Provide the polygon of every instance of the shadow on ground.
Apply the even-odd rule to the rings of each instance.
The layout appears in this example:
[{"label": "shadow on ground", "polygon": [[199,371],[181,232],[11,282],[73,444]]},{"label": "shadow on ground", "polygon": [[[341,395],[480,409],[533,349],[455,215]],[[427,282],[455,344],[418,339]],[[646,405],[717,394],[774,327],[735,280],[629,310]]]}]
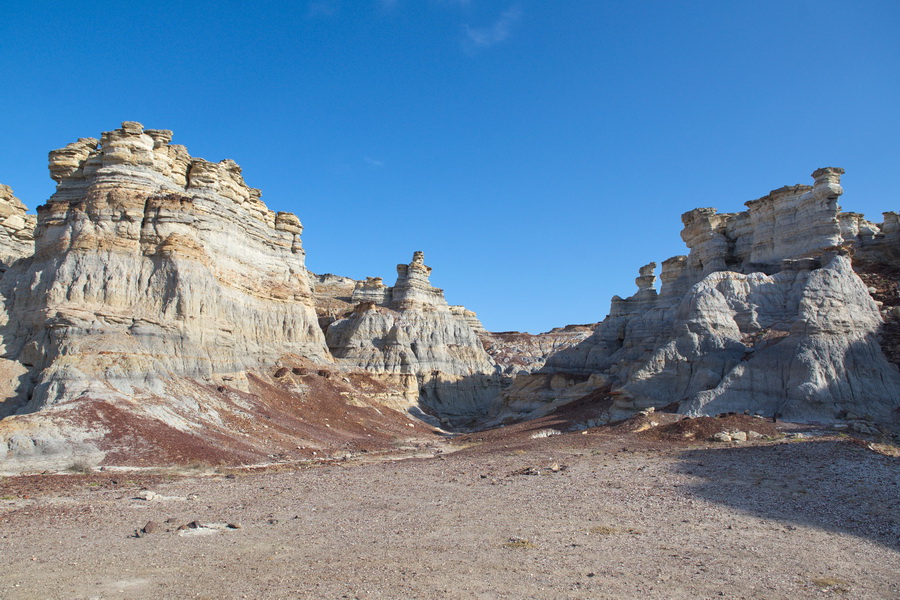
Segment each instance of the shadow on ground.
[{"label": "shadow on ground", "polygon": [[697,497],[788,525],[794,524],[858,536],[900,551],[900,459],[884,456],[846,441],[805,441],[784,444],[690,450],[682,453],[676,471],[701,479],[681,490]]}]

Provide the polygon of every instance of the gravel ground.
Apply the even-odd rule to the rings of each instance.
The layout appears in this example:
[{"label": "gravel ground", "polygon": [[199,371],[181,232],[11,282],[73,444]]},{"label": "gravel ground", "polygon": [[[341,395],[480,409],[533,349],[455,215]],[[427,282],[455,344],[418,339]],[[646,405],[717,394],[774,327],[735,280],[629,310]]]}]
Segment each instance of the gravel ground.
[{"label": "gravel ground", "polygon": [[[362,463],[350,461],[309,469],[191,476],[141,476],[125,473],[66,476],[9,477],[0,486],[0,558],[4,566],[0,598],[688,598],[900,598],[900,461],[842,440],[805,440],[722,446],[650,444],[630,434],[593,434],[476,444],[455,452],[405,460]],[[155,532],[134,536],[150,520],[159,524]],[[176,529],[194,521],[202,527]]]}]

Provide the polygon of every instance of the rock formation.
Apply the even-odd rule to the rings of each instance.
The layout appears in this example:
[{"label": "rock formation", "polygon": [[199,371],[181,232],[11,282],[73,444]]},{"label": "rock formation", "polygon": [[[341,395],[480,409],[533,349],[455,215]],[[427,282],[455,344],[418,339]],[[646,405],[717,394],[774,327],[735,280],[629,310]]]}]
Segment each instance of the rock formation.
[{"label": "rock formation", "polygon": [[703,208],[684,213],[682,237],[691,252],[663,261],[657,281],[655,262],[640,268],[633,297],[613,299],[609,316],[597,326],[572,326],[537,335],[487,332],[472,310],[447,304],[442,290],[433,286],[421,251],[397,268],[396,284],[308,273],[300,237],[302,225],[294,214],[269,211],[232,160],[210,163],[173,144],[171,132],[128,122],[98,139],[84,138],[50,153],[49,168],[58,189],[34,218],[6,185],[0,188],[0,449],[6,464],[51,464],[54,456],[93,456],[96,460],[184,462],[198,456],[229,462],[256,461],[329,449],[388,446],[404,431],[423,427],[408,415],[454,428],[474,428],[539,415],[572,400],[600,401],[610,417],[669,404],[690,415],[749,410],[786,419],[829,420],[848,412],[884,422],[895,419],[900,401],[900,265],[900,215],[887,212],[879,225],[855,213],[839,213],[840,169],[819,169],[812,185],[781,188],[730,215]]},{"label": "rock formation", "polygon": [[11,263],[19,259],[32,255],[34,251],[34,230],[36,223],[36,216],[27,214],[27,209],[23,203],[13,195],[12,189],[5,185],[0,184],[0,273],[5,272]]},{"label": "rock formation", "polygon": [[143,129],[139,123],[125,122],[120,129],[104,133],[100,140],[86,137],[50,154],[49,168],[58,190],[38,211],[34,256],[11,265],[2,282],[8,317],[1,330],[3,358],[28,368],[28,373],[8,395],[5,412],[27,412],[81,397],[170,395],[172,378],[185,377],[240,387],[246,369],[273,363],[281,355],[292,353],[323,361],[329,356],[317,321],[300,241],[301,224],[293,214],[270,212],[260,200],[260,192],[244,184],[239,166],[229,159],[216,164],[190,156],[184,147],[170,144],[171,131]]},{"label": "rock formation", "polygon": [[476,330],[486,351],[501,368],[504,375],[513,376],[531,373],[543,367],[547,359],[554,354],[579,343],[589,337],[597,324],[569,325],[538,334],[533,334],[515,331],[498,333]]},{"label": "rock formation", "polygon": [[472,311],[447,304],[442,290],[430,285],[431,268],[425,265],[423,252],[415,252],[410,263],[397,265],[398,278],[393,288],[385,286],[380,278],[371,278],[356,283],[351,300],[358,303],[351,313],[329,325],[326,331],[327,344],[333,355],[344,368],[378,374],[410,374],[416,377],[419,390],[419,402],[424,410],[447,424],[457,426],[471,424],[490,409],[498,395],[503,381],[493,360],[484,350],[476,332],[483,329]]},{"label": "rock formation", "polygon": [[878,342],[883,319],[865,284],[853,270],[849,253],[854,247],[882,256],[897,251],[894,235],[896,219],[887,218],[883,226],[868,223],[858,215],[839,213],[840,169],[828,168],[813,172],[814,185],[785,187],[747,204],[747,212],[719,215],[714,208],[697,209],[684,214],[682,236],[691,253],[663,261],[658,293],[652,264],[641,268],[635,296],[613,299],[609,315],[586,341],[552,356],[538,374],[517,379],[504,398],[504,408],[522,416],[539,414],[570,400],[601,390],[613,403],[610,417],[645,408],[679,404],[681,412],[695,415],[747,410],[764,415],[800,420],[833,420],[848,410],[883,420],[893,419],[900,402],[900,372],[885,357]]}]

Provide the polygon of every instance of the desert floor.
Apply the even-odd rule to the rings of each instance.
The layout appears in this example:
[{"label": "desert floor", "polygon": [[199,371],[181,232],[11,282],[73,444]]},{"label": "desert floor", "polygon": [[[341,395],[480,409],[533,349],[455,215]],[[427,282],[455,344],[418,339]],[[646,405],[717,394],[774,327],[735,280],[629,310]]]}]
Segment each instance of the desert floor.
[{"label": "desert floor", "polygon": [[[398,450],[396,457],[360,457],[303,467],[255,471],[200,468],[186,471],[107,471],[84,474],[14,476],[0,481],[0,559],[3,565],[0,598],[741,598],[900,598],[900,459],[878,453],[851,439],[830,437],[734,444],[676,444],[651,440],[628,432],[598,429],[543,438],[469,436],[439,449]],[[154,532],[136,535],[150,520],[158,523]]]}]

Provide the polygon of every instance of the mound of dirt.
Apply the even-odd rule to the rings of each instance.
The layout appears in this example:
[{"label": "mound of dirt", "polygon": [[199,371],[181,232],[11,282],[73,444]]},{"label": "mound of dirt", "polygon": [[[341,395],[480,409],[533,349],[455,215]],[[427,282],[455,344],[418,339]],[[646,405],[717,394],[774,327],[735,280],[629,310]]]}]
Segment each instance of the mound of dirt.
[{"label": "mound of dirt", "polygon": [[731,413],[727,413],[714,417],[708,417],[686,418],[670,423],[640,431],[639,435],[652,439],[670,441],[701,441],[710,440],[717,433],[723,431],[741,431],[745,432],[754,431],[765,436],[776,437],[781,436],[774,424],[769,420],[754,416]]}]

